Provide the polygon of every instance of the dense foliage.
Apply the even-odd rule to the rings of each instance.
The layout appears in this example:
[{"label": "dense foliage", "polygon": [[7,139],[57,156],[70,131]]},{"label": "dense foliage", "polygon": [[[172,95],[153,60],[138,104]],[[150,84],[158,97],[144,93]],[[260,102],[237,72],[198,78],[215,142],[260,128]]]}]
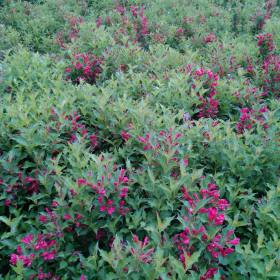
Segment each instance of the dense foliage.
[{"label": "dense foliage", "polygon": [[26,1],[4,0],[0,2],[0,253],[0,279],[107,279],[194,279],[250,279],[255,280],[280,279],[280,76],[280,1],[272,0],[175,0],[78,0],[42,0]]}]

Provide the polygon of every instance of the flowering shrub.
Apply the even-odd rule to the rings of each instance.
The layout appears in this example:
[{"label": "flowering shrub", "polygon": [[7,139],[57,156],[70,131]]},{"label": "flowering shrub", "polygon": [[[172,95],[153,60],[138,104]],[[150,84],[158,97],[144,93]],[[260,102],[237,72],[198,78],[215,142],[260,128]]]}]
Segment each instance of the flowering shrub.
[{"label": "flowering shrub", "polygon": [[[199,112],[198,115],[199,118],[205,117],[206,118],[213,118],[217,116],[218,110],[218,104],[219,104],[218,100],[214,99],[214,97],[217,93],[216,86],[217,88],[219,78],[217,74],[215,74],[210,70],[206,70],[203,68],[199,68],[201,69],[198,69],[192,73],[193,76],[195,81],[198,81],[202,83],[201,89],[202,93],[198,92],[199,99],[200,103],[198,107]],[[196,85],[195,83],[191,86],[195,89],[196,89]]]},{"label": "flowering shrub", "polygon": [[[77,178],[76,183],[69,191],[66,198],[62,201],[58,199],[53,201],[38,217],[38,221],[45,234],[38,233],[36,238],[33,234],[28,234],[21,239],[21,245],[19,244],[15,253],[11,254],[10,259],[10,263],[15,266],[20,262],[24,265],[24,275],[31,275],[32,271],[37,271],[39,276],[45,275],[43,279],[51,279],[59,265],[62,253],[65,257],[70,253],[69,257],[76,252],[67,251],[68,242],[72,242],[82,237],[90,242],[94,238],[95,242],[100,242],[100,246],[108,247],[105,241],[106,238],[110,243],[113,237],[110,224],[117,222],[129,212],[126,200],[129,190],[129,180],[125,173],[125,169],[116,170],[116,165],[104,165],[102,168],[104,172],[99,179],[94,179]],[[83,241],[75,251],[85,250]],[[96,223],[97,229],[92,229],[92,223]],[[88,201],[81,205],[84,196]],[[79,259],[73,262],[79,264]],[[32,277],[40,277],[33,274]],[[56,264],[51,261],[57,260]],[[102,170],[99,167],[98,172]],[[49,265],[48,261],[52,262]],[[89,175],[89,178],[93,175]]]},{"label": "flowering shrub", "polygon": [[224,212],[229,206],[227,199],[219,199],[220,195],[216,185],[212,183],[208,183],[207,189],[200,189],[200,198],[196,192],[191,196],[184,186],[182,192],[182,200],[184,204],[181,214],[182,225],[186,228],[180,233],[175,235],[173,238],[177,248],[181,261],[185,267],[189,266],[189,258],[195,255],[201,256],[200,263],[209,263],[212,267],[207,268],[207,272],[200,277],[200,279],[211,279],[219,268],[214,266],[219,265],[219,260],[234,252],[233,246],[238,245],[240,239],[232,237],[234,230],[223,230],[222,226],[225,218]]},{"label": "flowering shrub", "polygon": [[270,92],[274,94],[279,95],[280,91],[280,57],[276,55],[270,55],[264,60],[263,64],[264,82],[264,83],[263,87],[266,94]]},{"label": "flowering shrub", "polygon": [[102,71],[102,66],[101,68],[102,60],[98,58],[92,54],[75,54],[73,57],[73,62],[72,60],[71,66],[67,67],[65,71],[66,73],[66,78],[70,80],[75,83],[79,83],[82,81],[84,81],[90,84],[94,84]]},{"label": "flowering shrub", "polygon": [[273,39],[272,34],[267,33],[265,34],[261,34],[257,36],[258,42],[257,44],[260,50],[260,54],[264,57],[265,57],[269,54],[271,54],[275,47],[273,41]]},{"label": "flowering shrub", "polygon": [[130,11],[130,15],[126,15],[126,8],[120,5],[116,7],[116,12],[120,14],[122,23],[122,27],[115,33],[115,37],[118,41],[121,34],[129,36],[129,37],[133,44],[138,43],[143,47],[146,48],[147,46],[147,41],[149,33],[149,24],[148,19],[144,14],[145,10],[145,6],[143,4],[141,8],[138,6],[131,5],[129,11]]},{"label": "flowering shrub", "polygon": [[66,49],[66,43],[73,41],[79,36],[80,26],[83,22],[84,22],[82,17],[77,18],[73,16],[68,16],[68,15],[64,17],[68,23],[70,30],[71,31],[64,32],[67,34],[63,34],[63,32],[59,32],[56,34],[56,38],[55,40],[58,45],[63,49]]},{"label": "flowering shrub", "polygon": [[18,262],[22,262],[25,267],[31,267],[34,262],[38,262],[42,264],[46,261],[53,260],[55,257],[57,244],[55,240],[53,240],[51,235],[46,235],[40,234],[35,238],[31,233],[21,239],[21,243],[22,243],[24,247],[24,252],[21,245],[18,246],[16,253],[11,255],[10,262],[12,265],[16,266]]}]

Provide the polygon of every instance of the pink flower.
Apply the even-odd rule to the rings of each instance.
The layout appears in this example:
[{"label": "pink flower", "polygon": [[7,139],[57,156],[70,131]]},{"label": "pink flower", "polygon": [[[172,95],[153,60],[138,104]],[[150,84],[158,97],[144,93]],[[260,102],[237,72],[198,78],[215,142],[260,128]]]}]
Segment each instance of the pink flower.
[{"label": "pink flower", "polygon": [[13,253],[12,255],[11,253],[10,259],[10,263],[15,266],[17,263],[18,257],[19,256]]},{"label": "pink flower", "polygon": [[127,195],[128,189],[126,186],[124,189],[123,187],[119,196],[121,198],[125,198]]},{"label": "pink flower", "polygon": [[96,25],[98,29],[102,24],[102,17],[99,16],[96,21]]},{"label": "pink flower", "polygon": [[7,207],[11,205],[11,200],[10,199],[6,199],[4,202],[4,205]]},{"label": "pink flower", "polygon": [[219,199],[218,202],[218,206],[220,210],[224,210],[229,207],[229,204],[227,200],[225,199]]},{"label": "pink flower", "polygon": [[134,235],[132,236],[134,243],[138,244],[139,240],[139,239],[137,235]]},{"label": "pink flower", "polygon": [[117,6],[116,9],[117,12],[122,15],[125,13],[125,8],[122,6]]},{"label": "pink flower", "polygon": [[182,36],[184,33],[184,29],[181,27],[179,27],[176,31],[176,35],[178,36]]},{"label": "pink flower", "polygon": [[22,250],[21,246],[17,246],[17,250],[16,250],[18,255],[22,255]]},{"label": "pink flower", "polygon": [[217,273],[218,269],[216,268],[209,268],[206,273],[202,276],[201,275],[200,280],[205,280],[213,278],[213,276]]},{"label": "pink flower", "polygon": [[185,167],[188,166],[189,162],[188,158],[184,158],[186,159],[183,159],[183,163]]},{"label": "pink flower", "polygon": [[18,258],[22,261],[24,266],[30,267],[35,256],[34,254],[30,254],[30,256],[25,256],[21,255],[23,256],[18,256]]},{"label": "pink flower", "polygon": [[212,191],[217,189],[217,185],[213,183],[209,183],[207,186],[209,191]]},{"label": "pink flower", "polygon": [[75,67],[75,69],[79,70],[83,68],[83,65],[79,62],[77,62],[74,67]]},{"label": "pink flower", "polygon": [[207,74],[209,79],[213,79],[213,72],[211,70],[207,70],[206,72]]},{"label": "pink flower", "polygon": [[65,214],[64,217],[65,220],[70,220],[72,218],[69,214]]},{"label": "pink flower", "polygon": [[51,207],[52,205],[52,207],[56,207],[60,204],[56,201],[52,201]]},{"label": "pink flower", "polygon": [[79,187],[83,185],[87,185],[87,180],[82,178],[78,178],[77,181],[77,183]]},{"label": "pink flower", "polygon": [[149,241],[148,235],[147,237],[146,235],[141,246],[143,248],[148,245]]},{"label": "pink flower", "polygon": [[148,34],[149,33],[148,30],[148,21],[147,17],[143,16],[141,18],[142,29],[141,27],[141,33],[143,36]]},{"label": "pink flower", "polygon": [[224,257],[234,252],[234,249],[232,248],[227,248],[223,250],[221,250],[221,253],[223,257]]},{"label": "pink flower", "polygon": [[131,135],[125,131],[123,129],[121,132],[121,136],[126,143],[131,137]]},{"label": "pink flower", "polygon": [[74,134],[72,134],[70,139],[69,142],[72,143],[76,142],[77,140],[77,136]]},{"label": "pink flower", "polygon": [[44,260],[53,260],[55,257],[56,251],[54,250],[49,252],[43,252],[42,255],[43,259],[44,257]]},{"label": "pink flower", "polygon": [[264,113],[268,111],[268,110],[267,106],[262,106],[259,111],[260,113]]},{"label": "pink flower", "polygon": [[222,225],[224,221],[225,217],[224,218],[224,214],[220,214],[216,216],[214,223],[216,225]]},{"label": "pink flower", "polygon": [[27,245],[31,245],[30,244],[33,240],[33,235],[31,234],[29,234],[27,235],[21,239],[21,242]]},{"label": "pink flower", "polygon": [[140,136],[137,137],[138,139],[141,143],[146,144],[147,142],[148,141],[144,138]]},{"label": "pink flower", "polygon": [[111,215],[115,212],[115,207],[114,206],[110,206],[109,208],[108,206],[107,212],[110,216]]},{"label": "pink flower", "polygon": [[130,10],[131,12],[134,17],[137,17],[138,13],[138,8],[135,6],[130,6]]},{"label": "pink flower", "polygon": [[74,216],[76,216],[76,219],[81,219],[82,217],[82,215],[78,213]]},{"label": "pink flower", "polygon": [[208,211],[208,220],[211,221],[212,221],[216,218],[218,211],[216,208],[209,208]]},{"label": "pink flower", "polygon": [[216,41],[217,39],[214,33],[210,33],[204,37],[204,41],[206,44],[211,43]]},{"label": "pink flower", "polygon": [[234,245],[238,245],[240,240],[239,238],[234,238],[234,239],[228,242],[228,244]]},{"label": "pink flower", "polygon": [[190,241],[190,239],[189,238],[185,236],[186,237],[182,238],[182,240],[183,244],[188,245]]},{"label": "pink flower", "polygon": [[108,205],[112,205],[113,203],[114,202],[110,199],[108,199],[106,203]]},{"label": "pink flower", "polygon": [[206,71],[202,68],[199,68],[201,69],[197,69],[195,72],[195,75],[198,76],[203,76],[205,72]]},{"label": "pink flower", "polygon": [[125,201],[124,200],[120,200],[119,205],[121,207],[123,207],[125,205]]},{"label": "pink flower", "polygon": [[83,70],[85,75],[89,75],[93,72],[91,72],[91,68],[88,64]]},{"label": "pink flower", "polygon": [[45,215],[41,215],[39,216],[39,220],[42,224],[43,223],[47,222],[47,217]]},{"label": "pink flower", "polygon": [[103,188],[102,188],[98,190],[98,194],[104,196],[106,195],[106,190]]},{"label": "pink flower", "polygon": [[95,134],[91,134],[93,135],[90,135],[89,139],[90,138],[91,145],[94,147],[96,147],[98,143],[97,142],[97,136]]}]

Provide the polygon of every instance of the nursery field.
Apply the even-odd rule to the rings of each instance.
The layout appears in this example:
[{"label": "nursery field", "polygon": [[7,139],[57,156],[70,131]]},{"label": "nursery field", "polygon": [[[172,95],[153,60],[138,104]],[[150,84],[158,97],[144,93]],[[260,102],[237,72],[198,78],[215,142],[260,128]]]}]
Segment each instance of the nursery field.
[{"label": "nursery field", "polygon": [[29,280],[41,279],[64,280],[146,280],[204,280],[208,279],[249,280],[280,280],[280,0],[37,0],[29,1],[1,0],[0,5],[0,280]]}]

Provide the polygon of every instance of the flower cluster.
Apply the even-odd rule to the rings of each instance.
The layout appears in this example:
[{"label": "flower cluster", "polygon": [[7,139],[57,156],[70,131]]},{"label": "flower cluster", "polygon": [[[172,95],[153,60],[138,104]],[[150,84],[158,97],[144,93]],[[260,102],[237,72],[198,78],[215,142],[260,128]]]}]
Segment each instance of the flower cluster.
[{"label": "flower cluster", "polygon": [[122,25],[120,29],[115,32],[115,40],[119,42],[119,37],[121,34],[126,35],[128,35],[133,44],[139,43],[142,47],[145,47],[147,43],[146,41],[149,34],[149,24],[148,19],[144,14],[145,9],[144,4],[141,8],[137,6],[132,5],[131,7],[130,5],[130,12],[131,16],[126,16],[126,8],[122,6],[118,6],[117,5],[116,10],[121,16],[122,21]]},{"label": "flower cluster", "polygon": [[[95,193],[96,197],[95,204],[97,209],[99,209],[99,212],[111,216],[115,213],[117,213],[122,216],[126,215],[129,210],[126,206],[126,202],[125,200],[127,196],[129,190],[127,186],[129,180],[127,176],[125,176],[126,171],[124,169],[120,169],[119,175],[115,174],[107,173],[107,176],[102,176],[101,180],[97,180],[97,183],[92,183],[83,178],[77,179],[77,184],[79,187],[84,186],[88,187]],[[108,189],[105,187],[112,183],[114,189]],[[117,180],[112,180],[115,176]]]},{"label": "flower cluster", "polygon": [[77,38],[80,30],[79,30],[80,28],[79,27],[84,21],[82,17],[80,17],[68,16],[70,17],[66,17],[70,26],[70,30],[68,34],[68,39],[71,41]]},{"label": "flower cluster", "polygon": [[265,11],[258,11],[252,18],[253,22],[254,20],[254,26],[255,24],[253,31],[259,31],[263,30],[265,24],[271,17],[274,4],[275,6],[275,1],[273,0],[266,0],[265,3]]},{"label": "flower cluster", "polygon": [[210,33],[208,34],[205,36],[204,36],[203,40],[205,43],[206,44],[214,42],[218,41],[217,40],[217,38],[215,34],[214,33]]},{"label": "flower cluster", "polygon": [[240,110],[241,111],[241,115],[239,121],[236,125],[236,129],[238,133],[243,133],[245,129],[251,129],[254,121],[250,118],[252,118],[252,110],[248,109],[250,108],[245,107]]},{"label": "flower cluster", "polygon": [[280,56],[276,55],[269,55],[264,59],[263,64],[263,86],[264,92],[266,95],[270,93],[276,94],[279,95],[280,93]]},{"label": "flower cluster", "polygon": [[[217,88],[218,84],[219,76],[211,71],[212,70],[207,70],[203,68],[198,69],[192,73],[193,78],[198,81],[202,81],[203,83],[203,89],[207,91],[203,95],[198,92],[198,96],[201,103],[198,107],[199,111],[198,116],[200,118],[212,118],[217,117],[219,101],[213,97],[217,94],[216,86]],[[195,90],[196,86],[197,85],[193,84],[192,86]]]},{"label": "flower cluster", "polygon": [[147,249],[149,248],[146,247],[149,247],[149,238],[146,236],[143,241],[140,241],[137,235],[133,235],[133,244],[134,246],[130,248],[131,253],[135,258],[141,262],[146,263],[150,263],[152,260],[152,255],[154,252],[154,248]]},{"label": "flower cluster", "polygon": [[108,26],[110,26],[112,24],[110,16],[106,16],[105,21],[103,20],[101,16],[99,16],[96,20],[96,27],[99,28],[103,23],[107,25]]},{"label": "flower cluster", "polygon": [[33,262],[44,261],[50,261],[55,259],[57,251],[58,245],[52,234],[39,234],[35,237],[33,234],[29,234],[24,236],[21,240],[22,245],[18,245],[16,253],[11,254],[10,259],[10,263],[13,265],[17,265],[17,262],[21,261],[25,267],[31,267]]},{"label": "flower cluster", "polygon": [[200,280],[209,279],[217,272],[218,258],[222,258],[234,252],[234,248],[233,247],[239,243],[239,238],[231,238],[235,231],[231,230],[224,231],[223,228],[225,217],[225,211],[229,206],[229,202],[225,199],[220,198],[220,194],[217,185],[213,183],[209,183],[206,188],[202,188],[199,193],[189,193],[186,187],[182,187],[182,200],[183,204],[181,216],[184,230],[173,237],[174,243],[178,251],[179,257],[184,266],[188,265],[187,259],[190,257],[201,248],[207,248],[201,255],[200,259],[207,259],[211,266],[204,275],[201,276]]},{"label": "flower cluster", "polygon": [[[170,128],[169,131],[163,131],[165,130],[160,131],[156,138],[157,139],[151,139],[151,134],[147,132],[145,136],[138,136],[138,141],[144,145],[143,147],[144,151],[151,150],[155,152],[154,156],[158,150],[165,147],[167,148],[168,146],[173,147],[177,147],[175,146],[179,145],[178,139],[182,136],[180,133],[174,133],[172,128]],[[173,158],[174,162],[175,161],[179,160],[177,158]],[[165,149],[167,153],[167,151],[169,150]]]},{"label": "flower cluster", "polygon": [[148,28],[148,20],[146,16],[144,16],[144,12],[145,8],[143,5],[140,10],[139,7],[135,6],[131,6],[130,9],[132,15],[134,19],[134,27],[136,34],[136,40],[139,42],[149,33]]},{"label": "flower cluster", "polygon": [[131,138],[131,134],[127,132],[124,130],[122,130],[120,134],[123,140],[126,142]]},{"label": "flower cluster", "polygon": [[[1,185],[4,187],[5,191],[5,197],[4,205],[8,207],[18,202],[23,204],[23,201],[18,201],[18,199],[17,199],[20,195],[24,195],[24,196],[39,192],[39,181],[37,177],[38,173],[38,170],[36,170],[35,175],[35,177],[30,175],[28,176],[24,176],[23,172],[21,172],[21,171],[16,174],[14,174],[14,178],[16,178],[16,181],[13,180],[13,183],[5,183],[4,181],[0,180],[0,187]],[[19,205],[14,205],[17,206]]]},{"label": "flower cluster", "polygon": [[260,52],[260,54],[264,57],[268,56],[267,55],[272,53],[275,48],[274,41],[273,43],[273,38],[272,34],[268,33],[264,33],[266,34],[261,34],[257,36],[258,41],[257,44],[259,48]]},{"label": "flower cluster", "polygon": [[69,31],[64,33],[63,32],[59,32],[56,34],[56,38],[55,40],[58,45],[63,49],[66,49],[66,45],[65,44],[70,41],[71,42],[76,39],[79,35],[80,30],[80,26],[84,21],[82,17],[66,16],[65,17],[66,21],[67,20],[69,27]]},{"label": "flower cluster", "polygon": [[259,110],[255,110],[245,107],[240,110],[241,111],[241,115],[239,120],[236,125],[236,127],[237,133],[241,134],[244,133],[245,130],[250,130],[252,129],[254,124],[257,122],[261,125],[262,125],[264,129],[267,129],[268,127],[267,123],[266,125],[265,113],[268,112],[268,108],[266,106],[262,106]]},{"label": "flower cluster", "polygon": [[[86,139],[89,140],[92,148],[96,148],[98,145],[97,137],[96,132],[94,133],[90,133],[88,129],[81,121],[81,116],[75,111],[71,114],[67,115],[66,116],[64,112],[61,116],[57,113],[55,108],[52,108],[51,111],[52,117],[56,121],[54,126],[58,132],[65,134],[69,143],[74,143],[78,140],[78,136],[82,138],[82,139]],[[65,123],[62,124],[59,120],[56,120],[60,117],[62,117],[65,122]],[[55,150],[54,153],[55,155]]]},{"label": "flower cluster", "polygon": [[94,55],[90,53],[81,53],[79,54],[75,54],[73,57],[73,61],[71,62],[71,66],[67,67],[65,71],[67,79],[68,79],[75,83],[79,83],[83,81],[90,84],[95,84],[97,79],[102,72],[102,59],[97,57]]}]

